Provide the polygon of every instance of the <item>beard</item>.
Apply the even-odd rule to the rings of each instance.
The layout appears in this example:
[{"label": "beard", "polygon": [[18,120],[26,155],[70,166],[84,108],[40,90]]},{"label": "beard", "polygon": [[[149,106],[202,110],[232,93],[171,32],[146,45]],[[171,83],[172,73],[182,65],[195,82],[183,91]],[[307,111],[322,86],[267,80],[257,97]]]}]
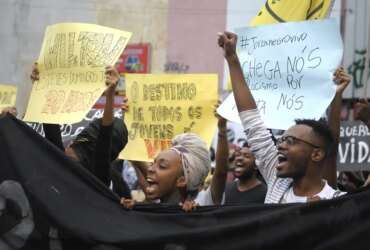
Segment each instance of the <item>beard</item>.
[{"label": "beard", "polygon": [[246,169],[239,177],[236,177],[240,180],[246,180],[251,179],[254,175],[256,171],[256,170],[252,168],[248,169],[250,168]]},{"label": "beard", "polygon": [[277,177],[282,178],[286,178],[299,179],[306,175],[307,169],[309,163],[309,159],[300,159],[300,161],[293,162],[289,164],[287,171],[279,174],[278,172]]}]

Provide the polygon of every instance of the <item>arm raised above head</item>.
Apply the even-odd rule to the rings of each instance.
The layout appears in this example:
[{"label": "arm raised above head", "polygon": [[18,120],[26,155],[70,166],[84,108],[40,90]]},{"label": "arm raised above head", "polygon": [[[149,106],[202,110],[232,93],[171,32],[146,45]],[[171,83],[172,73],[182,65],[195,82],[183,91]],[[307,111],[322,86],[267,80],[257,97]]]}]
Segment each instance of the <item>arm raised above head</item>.
[{"label": "arm raised above head", "polygon": [[228,168],[229,170],[229,161],[228,163],[229,155],[229,149],[227,137],[227,120],[217,114],[218,122],[218,137],[216,153],[216,164],[215,171],[212,178],[211,185],[211,193],[212,199],[215,205],[219,205],[222,203],[223,195],[225,190]]},{"label": "arm raised above head", "polygon": [[337,168],[336,164],[338,144],[339,143],[340,121],[340,116],[342,104],[342,95],[344,91],[351,81],[350,76],[346,73],[342,67],[339,67],[334,74],[334,80],[337,85],[336,89],[336,93],[334,98],[331,104],[328,119],[328,124],[332,133],[334,140],[333,151],[325,160],[323,171],[323,178],[327,180],[329,185],[336,189],[337,183]]},{"label": "arm raised above head", "polygon": [[277,150],[271,137],[271,133],[267,129],[257,109],[257,105],[244,77],[243,71],[241,67],[240,62],[236,53],[237,35],[230,32],[225,32],[223,33],[219,33],[218,41],[218,45],[223,49],[224,55],[229,67],[233,92],[237,108],[239,112],[240,118],[247,137],[248,143],[256,158],[260,163],[258,167],[268,185],[272,184],[276,178],[276,171],[275,166],[277,163]]},{"label": "arm raised above head", "polygon": [[228,31],[223,33],[219,33],[218,41],[218,45],[222,48],[224,52],[224,56],[227,62],[229,67],[232,86],[233,91],[236,104],[239,112],[258,108],[257,107],[255,101],[249,88],[245,80],[241,66],[237,54],[236,55],[237,35]]}]

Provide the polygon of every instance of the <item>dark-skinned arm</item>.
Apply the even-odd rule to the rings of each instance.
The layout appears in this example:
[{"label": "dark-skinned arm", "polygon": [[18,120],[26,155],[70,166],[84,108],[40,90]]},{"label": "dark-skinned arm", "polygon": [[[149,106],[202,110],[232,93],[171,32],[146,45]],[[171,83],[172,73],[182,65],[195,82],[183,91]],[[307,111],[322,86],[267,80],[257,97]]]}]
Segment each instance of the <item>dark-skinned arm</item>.
[{"label": "dark-skinned arm", "polygon": [[146,190],[149,185],[146,179],[148,166],[147,162],[137,161],[130,161],[136,172],[138,178],[138,182],[139,186],[143,191],[145,194],[146,192]]},{"label": "dark-skinned arm", "polygon": [[337,185],[337,165],[336,165],[338,145],[339,144],[340,122],[340,116],[342,104],[342,96],[344,91],[350,82],[350,76],[346,73],[342,67],[337,69],[334,75],[334,80],[337,85],[336,90],[335,96],[331,104],[328,119],[328,124],[332,133],[334,139],[334,143],[332,152],[328,155],[325,161],[323,171],[323,178],[327,180],[328,184],[332,187],[336,189]]},{"label": "dark-skinned arm", "polygon": [[119,74],[117,70],[112,66],[108,66],[105,73],[106,77],[106,85],[108,86],[105,92],[106,102],[104,108],[104,113],[101,122],[99,133],[97,140],[96,147],[94,165],[93,171],[94,175],[100,179],[105,185],[109,186],[111,178],[110,177],[111,150],[112,136],[112,129],[114,116],[113,115],[113,110],[115,90],[119,79]]},{"label": "dark-skinned arm", "polygon": [[255,101],[249,88],[246,83],[243,73],[236,51],[237,37],[235,34],[229,32],[219,33],[218,44],[224,51],[224,56],[228,64],[229,68],[232,86],[233,91],[236,104],[238,110],[240,114],[240,112],[257,108]]},{"label": "dark-skinned arm", "polygon": [[224,55],[229,67],[232,86],[235,101],[243,127],[254,155],[260,162],[269,163],[267,164],[260,164],[258,167],[267,184],[272,185],[276,178],[277,150],[273,141],[271,138],[271,134],[267,129],[261,118],[257,109],[257,105],[244,77],[240,62],[236,52],[237,39],[237,35],[229,32],[219,33],[218,44],[223,50]]},{"label": "dark-skinned arm", "polygon": [[225,189],[227,174],[229,167],[228,159],[229,157],[229,150],[227,136],[227,126],[226,128],[227,120],[217,115],[218,119],[218,139],[216,153],[216,164],[215,171],[212,178],[211,187],[211,191],[212,199],[215,205],[220,205],[222,202],[222,200]]}]

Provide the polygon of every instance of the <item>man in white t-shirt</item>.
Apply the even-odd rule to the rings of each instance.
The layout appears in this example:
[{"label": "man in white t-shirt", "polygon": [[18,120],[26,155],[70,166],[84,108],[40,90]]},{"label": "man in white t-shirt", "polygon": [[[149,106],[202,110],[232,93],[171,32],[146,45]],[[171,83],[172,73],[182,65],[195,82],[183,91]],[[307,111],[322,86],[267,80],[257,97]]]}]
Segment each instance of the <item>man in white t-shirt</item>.
[{"label": "man in white t-shirt", "polygon": [[[258,111],[257,106],[244,77],[243,72],[236,51],[237,36],[229,32],[225,32],[219,35],[218,44],[223,49],[224,55],[229,67],[233,91],[236,104],[251,149],[256,158],[261,164],[259,164],[259,169],[266,182],[268,189],[264,203],[282,203],[303,202],[326,199],[330,199],[342,194],[342,193],[331,188],[323,177],[323,170],[329,166],[324,164],[335,144],[333,135],[327,124],[313,120],[298,120],[294,126],[290,127],[278,141],[276,146],[271,138],[271,134],[265,126]],[[338,69],[335,74],[335,80],[337,84],[337,89],[335,98],[333,102],[336,109],[340,106],[342,93],[350,81],[348,76],[342,69]]]}]

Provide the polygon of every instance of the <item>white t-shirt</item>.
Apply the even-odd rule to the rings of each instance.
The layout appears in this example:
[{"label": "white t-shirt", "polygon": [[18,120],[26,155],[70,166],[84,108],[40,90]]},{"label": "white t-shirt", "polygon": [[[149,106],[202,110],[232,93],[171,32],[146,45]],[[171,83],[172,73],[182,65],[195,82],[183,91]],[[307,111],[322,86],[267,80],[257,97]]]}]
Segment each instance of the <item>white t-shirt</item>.
[{"label": "white t-shirt", "polygon": [[[338,190],[334,190],[333,188],[329,186],[327,182],[325,180],[325,184],[323,188],[318,194],[314,195],[320,197],[321,200],[331,199],[345,194],[345,193]],[[293,187],[291,186],[284,194],[280,202],[281,203],[306,203],[307,201],[307,197],[303,196],[298,196],[294,194]]]},{"label": "white t-shirt", "polygon": [[203,190],[199,192],[195,200],[196,203],[200,206],[207,206],[214,205],[210,188],[209,186],[206,190]]},{"label": "white t-shirt", "polygon": [[[200,206],[211,206],[215,205],[214,201],[213,200],[211,190],[211,186],[210,186],[205,190],[203,190],[199,192],[195,200],[196,203]],[[225,202],[225,193],[223,193],[222,202],[221,200],[221,204],[222,206]]]}]

